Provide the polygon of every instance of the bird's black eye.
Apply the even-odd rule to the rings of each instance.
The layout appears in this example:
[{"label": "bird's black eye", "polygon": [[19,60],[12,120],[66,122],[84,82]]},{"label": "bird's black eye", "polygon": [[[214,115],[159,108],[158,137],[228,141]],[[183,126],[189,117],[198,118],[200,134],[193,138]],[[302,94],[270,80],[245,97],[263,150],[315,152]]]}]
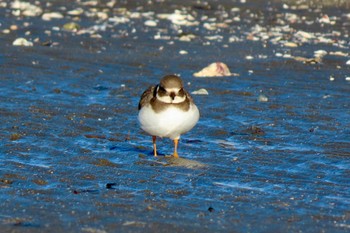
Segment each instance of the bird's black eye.
[{"label": "bird's black eye", "polygon": [[158,92],[165,93],[168,91],[164,90],[166,89],[161,86],[159,86],[159,88]]},{"label": "bird's black eye", "polygon": [[184,96],[185,94],[184,90],[185,89],[181,88],[178,93],[179,96]]}]

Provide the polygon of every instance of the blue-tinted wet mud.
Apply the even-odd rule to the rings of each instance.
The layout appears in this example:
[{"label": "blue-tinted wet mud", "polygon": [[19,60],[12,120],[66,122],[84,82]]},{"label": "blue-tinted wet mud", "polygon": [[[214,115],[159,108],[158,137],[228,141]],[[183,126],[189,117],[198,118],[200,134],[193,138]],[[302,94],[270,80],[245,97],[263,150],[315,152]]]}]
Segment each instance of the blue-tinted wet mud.
[{"label": "blue-tinted wet mud", "polygon": [[[334,25],[308,24],[322,15],[342,15],[348,13],[345,7],[326,7],[317,9],[296,11],[276,3],[260,6],[253,2],[243,3],[231,2],[221,5],[214,1],[207,5],[186,4],[188,11],[198,19],[207,14],[220,22],[222,13],[235,14],[230,9],[236,7],[241,9],[240,22],[229,24],[228,28],[206,31],[200,26],[183,27],[184,32],[196,34],[197,38],[190,42],[178,41],[177,27],[161,20],[156,28],[143,26],[144,19],[132,19],[130,23],[111,26],[105,31],[99,31],[100,39],[67,31],[51,29],[74,19],[70,16],[43,23],[40,17],[14,17],[8,7],[1,7],[1,30],[15,24],[21,27],[16,31],[1,35],[0,78],[1,145],[0,150],[0,227],[5,232],[67,231],[73,232],[269,232],[347,232],[350,228],[350,121],[349,116],[350,82],[346,80],[350,73],[346,62],[350,56],[327,55],[319,62],[304,62],[287,57],[280,57],[278,53],[311,58],[316,50],[349,52],[348,28],[350,19],[342,16]],[[157,83],[162,76],[169,73],[180,74],[190,92],[204,87],[210,94],[193,96],[201,112],[201,118],[197,126],[181,138],[179,149],[180,159],[152,156],[151,138],[140,131],[136,120],[139,97],[146,87]],[[317,32],[320,37],[334,38],[334,43],[323,43],[312,40],[291,48],[275,44],[257,34],[258,40],[248,40],[252,27],[257,24],[267,28],[274,27],[278,18],[289,12],[307,16],[311,19],[290,25],[296,30]],[[197,78],[191,75],[214,61],[224,61],[237,77]],[[176,9],[182,9],[180,4],[165,6],[119,3],[132,12],[172,13]],[[27,30],[32,33],[25,38],[40,39],[31,47],[14,47],[11,42],[18,37],[24,37]],[[171,154],[173,146],[169,139],[158,140],[160,154]],[[94,18],[82,17],[76,21],[84,28],[102,24]],[[64,11],[59,0],[45,11]],[[160,30],[171,39],[154,40]],[[223,35],[223,40],[207,40],[204,36]],[[81,7],[88,12],[88,7],[75,3],[68,10]],[[256,101],[261,94],[269,98],[267,102]],[[242,40],[228,42],[233,34]],[[43,40],[56,43],[51,46],[42,45]],[[286,40],[293,40],[291,33],[285,33]],[[328,36],[334,31],[340,32],[340,36]],[[180,55],[179,50],[186,50],[188,55]],[[22,28],[23,22],[30,22],[30,26]],[[44,34],[45,30],[52,30],[52,35]],[[110,10],[110,16],[120,12]]]}]

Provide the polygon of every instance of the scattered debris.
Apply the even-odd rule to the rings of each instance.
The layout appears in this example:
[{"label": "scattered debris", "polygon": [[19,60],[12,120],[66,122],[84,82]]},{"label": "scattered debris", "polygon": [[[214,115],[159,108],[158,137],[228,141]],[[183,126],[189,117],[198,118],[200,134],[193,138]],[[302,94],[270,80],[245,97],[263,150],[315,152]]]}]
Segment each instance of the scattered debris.
[{"label": "scattered debris", "polygon": [[11,8],[14,9],[11,13],[15,16],[20,16],[22,15],[28,17],[33,17],[38,16],[42,14],[42,10],[41,8],[37,6],[27,2],[17,0],[11,3]]}]

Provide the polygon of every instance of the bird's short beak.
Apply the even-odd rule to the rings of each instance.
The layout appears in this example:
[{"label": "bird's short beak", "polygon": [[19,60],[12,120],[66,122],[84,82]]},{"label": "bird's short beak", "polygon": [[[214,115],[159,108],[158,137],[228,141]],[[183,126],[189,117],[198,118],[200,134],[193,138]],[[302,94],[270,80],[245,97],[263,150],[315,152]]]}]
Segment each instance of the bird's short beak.
[{"label": "bird's short beak", "polygon": [[171,91],[170,96],[172,99],[173,100],[174,100],[176,95],[173,91],[172,93]]}]

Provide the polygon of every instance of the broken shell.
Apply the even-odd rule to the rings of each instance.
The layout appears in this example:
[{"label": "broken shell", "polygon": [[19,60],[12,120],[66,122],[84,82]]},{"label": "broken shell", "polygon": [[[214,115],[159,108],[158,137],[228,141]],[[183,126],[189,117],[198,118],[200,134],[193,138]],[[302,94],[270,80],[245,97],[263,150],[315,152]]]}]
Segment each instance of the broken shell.
[{"label": "broken shell", "polygon": [[262,94],[260,94],[257,99],[259,103],[260,102],[268,102],[268,97],[266,95]]},{"label": "broken shell", "polygon": [[82,8],[78,8],[67,12],[67,14],[73,16],[77,16],[81,15],[84,11]]},{"label": "broken shell", "polygon": [[191,94],[196,95],[208,95],[209,94],[207,90],[203,88],[200,89],[192,92],[191,93]]},{"label": "broken shell", "polygon": [[227,65],[221,62],[215,62],[204,68],[200,71],[193,74],[196,77],[215,77],[226,76],[230,76],[232,75]]},{"label": "broken shell", "polygon": [[144,22],[144,25],[151,27],[156,27],[157,26],[157,22],[153,20],[148,20]]},{"label": "broken shell", "polygon": [[321,58],[328,54],[328,52],[324,50],[316,50],[318,51],[314,51],[314,56],[317,58]]},{"label": "broken shell", "polygon": [[28,46],[26,47],[30,46],[33,46],[33,42],[31,42],[27,40],[24,38],[18,38],[14,41],[13,41],[12,45],[15,46]]},{"label": "broken shell", "polygon": [[45,21],[50,21],[52,19],[59,19],[63,18],[63,15],[61,13],[57,12],[52,12],[48,13],[44,13],[42,16],[42,19]]}]

